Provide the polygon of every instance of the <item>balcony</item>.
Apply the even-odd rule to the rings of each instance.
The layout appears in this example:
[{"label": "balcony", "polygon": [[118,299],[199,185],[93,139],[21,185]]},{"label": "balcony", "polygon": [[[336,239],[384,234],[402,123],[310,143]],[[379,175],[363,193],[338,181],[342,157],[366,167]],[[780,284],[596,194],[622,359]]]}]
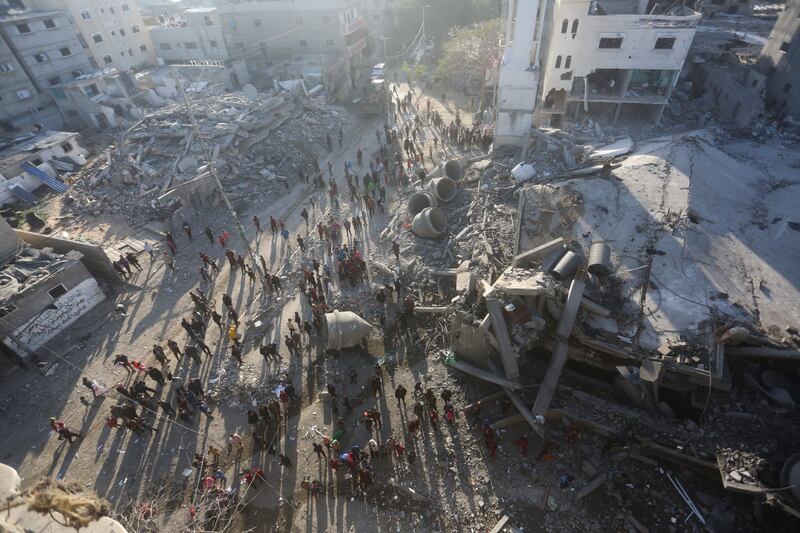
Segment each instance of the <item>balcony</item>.
[{"label": "balcony", "polygon": [[362,28],[366,28],[366,23],[363,17],[359,17],[352,21],[352,22],[341,24],[341,35],[345,36],[349,35],[357,31]]},{"label": "balcony", "polygon": [[349,55],[354,55],[366,48],[367,42],[366,37],[363,37],[352,44],[347,46],[347,50]]}]

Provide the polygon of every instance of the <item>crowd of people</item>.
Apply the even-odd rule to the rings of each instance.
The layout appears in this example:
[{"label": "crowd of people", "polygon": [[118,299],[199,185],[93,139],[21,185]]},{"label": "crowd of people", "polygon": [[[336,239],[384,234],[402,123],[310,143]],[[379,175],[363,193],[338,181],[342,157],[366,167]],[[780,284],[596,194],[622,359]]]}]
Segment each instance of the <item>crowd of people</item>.
[{"label": "crowd of people", "polygon": [[[296,356],[322,332],[325,313],[330,312],[335,283],[341,290],[370,282],[362,244],[376,215],[386,212],[387,188],[408,186],[415,179],[425,183],[425,132],[423,119],[445,139],[468,150],[473,145],[486,147],[492,140],[485,132],[463,125],[458,114],[448,125],[427,100],[425,114],[419,113],[410,92],[401,98],[396,91],[396,112],[410,116],[403,124],[389,125],[375,131],[378,148],[371,156],[358,147],[353,161],[345,161],[342,169],[350,213],[342,213],[340,190],[331,162],[327,162],[327,176],[317,159],[298,172],[298,181],[328,193],[332,210],[313,224],[310,212],[317,210],[313,193],[300,214],[305,223],[305,233],[299,232],[294,239],[302,255],[298,287],[311,314],[308,320],[296,312],[283,331],[283,342],[290,356]],[[199,413],[214,418],[201,379],[177,377],[179,367],[188,361],[197,366],[216,355],[207,341],[209,327],[219,328],[219,346],[224,346],[235,365],[243,365],[245,349],[240,331],[240,316],[230,294],[218,291],[219,303],[213,298],[213,282],[221,269],[214,252],[218,245],[232,276],[237,272],[252,285],[261,280],[267,295],[283,293],[285,280],[271,272],[263,255],[236,252],[229,232],[205,226],[202,232],[213,252],[200,250],[199,285],[189,293],[194,309],[179,322],[187,336],[182,343],[173,338],[152,346],[152,363],[117,353],[112,364],[127,371],[128,379],[112,387],[122,401],[111,407],[104,423],[110,428],[122,428],[139,433],[153,432],[158,414],[189,425]],[[439,395],[417,383],[413,392],[414,402],[401,433],[387,428],[377,407],[367,408],[357,417],[366,428],[369,438],[359,444],[344,446],[348,429],[339,410],[353,411],[355,406],[347,396],[338,397],[335,385],[326,385],[335,419],[330,435],[312,443],[311,450],[334,474],[347,473],[355,489],[366,488],[372,483],[376,463],[414,466],[420,439],[457,421],[450,390],[442,390]],[[295,407],[301,403],[289,376],[283,376],[279,393],[246,411],[253,451],[276,456],[282,468],[293,468],[291,458],[280,452],[279,440]],[[225,504],[236,497],[228,486],[217,445],[209,445],[205,454],[196,453],[193,460],[203,492]],[[415,303],[410,294],[404,295],[399,278],[379,286],[375,298],[382,307],[398,301],[400,331],[411,332]],[[177,272],[178,241],[171,232],[164,233],[164,249],[159,253],[149,244],[144,249],[152,260],[160,259],[171,272]],[[284,219],[268,217],[272,240],[290,252],[292,239]],[[126,253],[113,262],[114,270],[126,280],[143,268],[135,254]],[[53,417],[50,424],[59,439],[71,443],[82,436]],[[367,384],[376,398],[385,395],[382,367],[377,365]],[[281,359],[277,341],[255,345],[267,364]],[[235,431],[227,437],[227,453],[241,459],[245,438]],[[262,468],[251,464],[238,473],[248,484],[265,480]],[[489,423],[481,425],[491,456],[497,449],[497,437]],[[314,498],[323,490],[324,483],[309,476],[302,483]],[[400,384],[393,390],[398,407],[405,413],[407,390]],[[95,397],[107,394],[95,381],[83,379]],[[431,161],[439,147],[439,138],[433,134],[428,148]],[[196,240],[191,225],[186,221],[181,227],[188,241]],[[259,216],[251,217],[257,238],[263,233]],[[312,254],[311,238],[317,232],[320,254]],[[399,263],[401,250],[395,240],[391,249]],[[358,384],[358,373],[351,368],[350,384]],[[333,150],[333,137],[327,135],[327,148]],[[338,145],[342,148],[343,130],[338,129]],[[385,325],[385,314],[380,315],[381,326]]]}]

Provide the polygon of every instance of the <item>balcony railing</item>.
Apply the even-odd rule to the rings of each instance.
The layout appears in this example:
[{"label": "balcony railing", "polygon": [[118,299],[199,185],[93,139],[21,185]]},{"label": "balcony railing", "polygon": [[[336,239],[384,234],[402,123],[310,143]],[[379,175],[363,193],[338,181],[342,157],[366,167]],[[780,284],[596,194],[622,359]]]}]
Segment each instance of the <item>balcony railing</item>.
[{"label": "balcony railing", "polygon": [[366,23],[363,17],[358,17],[353,21],[349,23],[345,23],[341,25],[341,35],[348,35],[353,33],[361,28],[366,26]]},{"label": "balcony railing", "polygon": [[348,46],[347,49],[349,55],[353,55],[359,52],[365,48],[367,44],[366,37],[360,39],[351,45]]}]

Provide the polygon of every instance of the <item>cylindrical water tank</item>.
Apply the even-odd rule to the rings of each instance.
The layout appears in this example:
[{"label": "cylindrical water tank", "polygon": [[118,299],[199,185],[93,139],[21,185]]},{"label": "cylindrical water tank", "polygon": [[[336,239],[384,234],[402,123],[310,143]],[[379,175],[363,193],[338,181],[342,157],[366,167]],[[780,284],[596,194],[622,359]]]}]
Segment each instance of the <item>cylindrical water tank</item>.
[{"label": "cylindrical water tank", "polygon": [[587,270],[592,274],[599,276],[607,276],[612,272],[611,257],[611,249],[609,245],[603,242],[596,242],[591,245],[588,260],[588,265]]},{"label": "cylindrical water tank", "polygon": [[326,340],[326,348],[338,350],[355,346],[372,331],[372,325],[356,314],[349,311],[335,311],[325,314],[325,318],[323,335]]},{"label": "cylindrical water tank", "polygon": [[412,231],[416,236],[424,238],[429,238],[433,239],[441,236],[446,232],[447,226],[447,222],[446,217],[443,211],[437,208],[427,208],[415,216],[412,223]]},{"label": "cylindrical water tank", "polygon": [[428,192],[433,195],[435,199],[439,202],[447,203],[453,200],[457,194],[459,188],[453,179],[447,177],[433,178],[428,184],[427,187]]},{"label": "cylindrical water tank", "polygon": [[550,273],[554,278],[560,281],[568,279],[574,275],[581,263],[581,259],[579,255],[568,249],[553,268]]},{"label": "cylindrical water tank", "polygon": [[453,180],[459,180],[462,176],[463,170],[461,165],[459,161],[455,160],[448,160],[444,165],[445,176]]},{"label": "cylindrical water tank", "polygon": [[424,191],[417,191],[410,195],[407,204],[407,206],[409,213],[412,217],[416,215],[426,208],[431,207],[436,207],[437,203],[436,200],[432,194]]}]

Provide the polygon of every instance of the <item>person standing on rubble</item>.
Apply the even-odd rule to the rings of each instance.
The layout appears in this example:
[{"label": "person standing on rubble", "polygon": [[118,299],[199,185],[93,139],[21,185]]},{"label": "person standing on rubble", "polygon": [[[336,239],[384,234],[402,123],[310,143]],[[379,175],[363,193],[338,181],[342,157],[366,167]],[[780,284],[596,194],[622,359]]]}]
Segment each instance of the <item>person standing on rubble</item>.
[{"label": "person standing on rubble", "polygon": [[164,250],[162,254],[162,258],[166,266],[170,268],[173,272],[175,272],[179,270],[174,264],[174,257],[170,256],[166,250]]},{"label": "person standing on rubble", "polygon": [[341,150],[343,143],[343,130],[341,126],[340,125],[338,132],[338,141],[339,147]]},{"label": "person standing on rubble", "polygon": [[357,151],[356,156],[358,166],[363,166],[363,153],[360,147]]},{"label": "person standing on rubble", "polygon": [[332,152],[332,141],[331,137],[329,133],[326,133],[326,142],[327,148],[329,152]]},{"label": "person standing on rubble", "polygon": [[260,224],[260,220],[257,215],[254,215],[252,220],[254,225],[256,229],[257,234],[262,232],[262,230]]},{"label": "person standing on rubble", "polygon": [[204,232],[208,239],[213,246],[214,243],[214,239],[213,232],[210,227],[206,226],[204,230]]},{"label": "person standing on rubble", "polygon": [[185,234],[186,234],[190,241],[193,240],[191,227],[188,221],[184,221],[182,225],[182,228]]},{"label": "person standing on rubble", "polygon": [[309,214],[305,208],[303,208],[301,212],[301,217],[305,220],[307,233],[309,230]]},{"label": "person standing on rubble", "polygon": [[128,251],[125,255],[125,259],[127,260],[130,265],[134,266],[137,270],[141,272],[142,268],[134,254]]},{"label": "person standing on rubble", "polygon": [[231,250],[226,248],[225,251],[225,255],[229,262],[231,270],[236,270],[237,266],[237,261],[236,254]]},{"label": "person standing on rubble", "polygon": [[144,246],[144,250],[147,252],[150,257],[151,260],[155,260],[155,252],[154,248],[150,242],[145,242]]},{"label": "person standing on rubble", "polygon": [[397,262],[399,262],[400,258],[400,248],[399,244],[396,239],[395,241],[394,239],[392,246],[392,250],[396,258]]},{"label": "person standing on rubble", "polygon": [[177,250],[176,242],[175,241],[174,236],[170,233],[172,232],[167,231],[166,233],[165,231],[165,240],[168,247],[174,256],[176,254]]}]

